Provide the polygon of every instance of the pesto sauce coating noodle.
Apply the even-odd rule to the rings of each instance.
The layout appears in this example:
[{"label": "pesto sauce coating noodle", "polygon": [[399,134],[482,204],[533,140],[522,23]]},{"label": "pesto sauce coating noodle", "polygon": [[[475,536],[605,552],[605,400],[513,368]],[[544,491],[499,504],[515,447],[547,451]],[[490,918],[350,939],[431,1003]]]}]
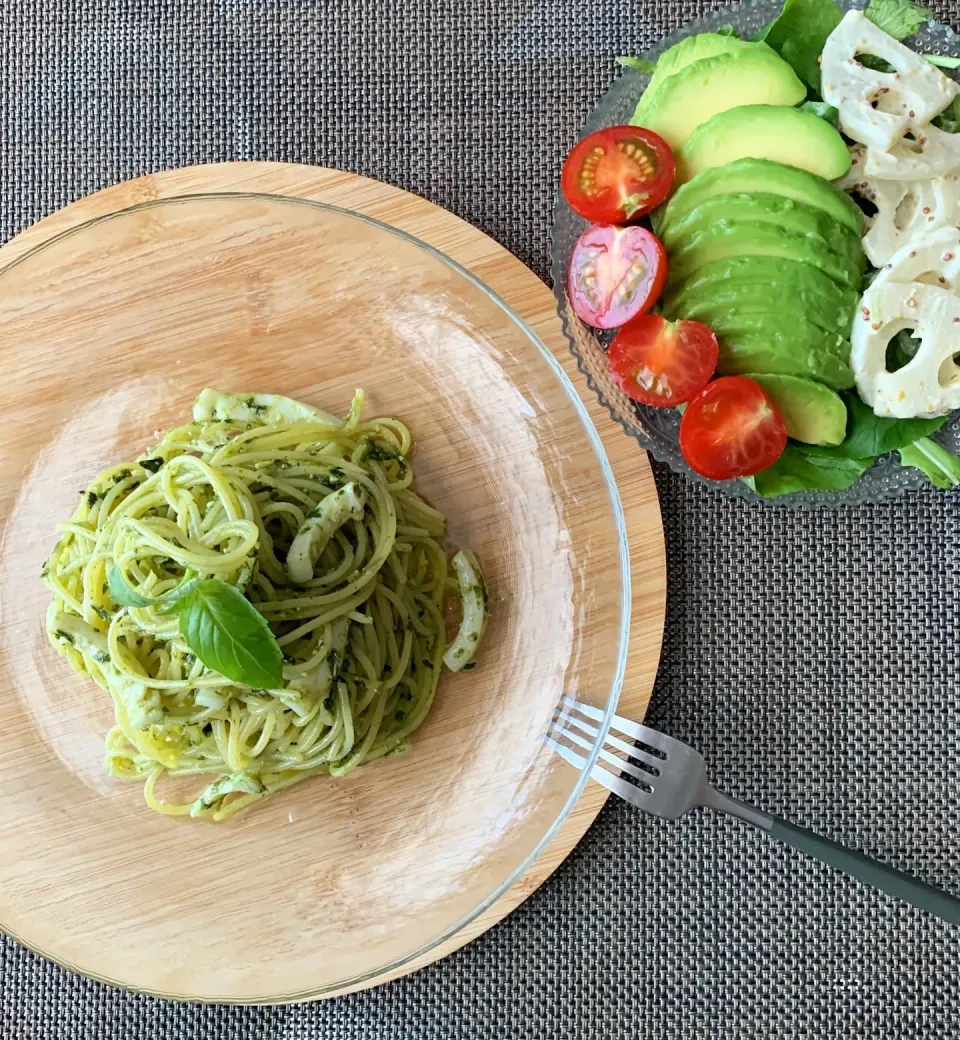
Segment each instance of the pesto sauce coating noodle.
[{"label": "pesto sauce coating noodle", "polygon": [[[269,395],[227,394],[207,389],[201,394],[193,423],[170,431],[139,462],[107,468],[89,485],[44,567],[44,580],[54,595],[46,621],[50,640],[78,672],[88,675],[114,698],[116,724],[106,737],[106,765],[110,775],[142,781],[148,806],[163,813],[224,819],[252,803],[316,774],[343,775],[366,762],[403,750],[408,736],[422,723],[434,699],[445,651],[443,603],[449,584],[447,557],[440,543],[445,519],[412,490],[411,433],[396,419],[361,420],[359,391],[346,422],[287,399]],[[266,619],[284,654],[282,689],[251,689],[205,667],[182,640],[176,619],[157,605],[122,607],[112,598],[107,578],[113,566],[145,603],[173,590],[187,574],[223,580],[241,590]],[[349,504],[300,557],[291,579],[289,553],[327,499],[348,488]],[[166,774],[198,776],[196,792],[185,802],[164,801],[156,788]]]}]

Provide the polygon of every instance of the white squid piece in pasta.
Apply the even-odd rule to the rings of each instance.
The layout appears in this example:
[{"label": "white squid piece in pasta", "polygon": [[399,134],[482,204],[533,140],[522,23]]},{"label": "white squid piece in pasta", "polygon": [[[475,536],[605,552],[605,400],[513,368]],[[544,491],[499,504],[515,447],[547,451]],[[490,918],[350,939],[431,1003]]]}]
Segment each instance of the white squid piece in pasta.
[{"label": "white squid piece in pasta", "polygon": [[350,623],[349,618],[338,618],[329,626],[330,630],[329,638],[325,643],[324,648],[326,652],[324,658],[316,668],[305,672],[295,669],[285,669],[285,678],[288,678],[287,686],[322,699],[328,695],[332,686],[337,664],[346,649]]},{"label": "white squid piece in pasta", "polygon": [[243,394],[220,391],[209,387],[200,392],[193,405],[193,421],[229,420],[249,422],[257,421],[270,424],[304,422],[314,422],[339,427],[343,425],[341,420],[331,414],[298,401],[280,395],[262,394]]},{"label": "white squid piece in pasta", "polygon": [[123,704],[131,726],[142,731],[163,719],[159,692],[154,688],[127,678],[118,672],[111,662],[107,636],[78,616],[57,609],[53,603],[47,624],[55,639],[67,642],[81,653],[90,655],[99,665],[104,678]]},{"label": "white squid piece in pasta", "polygon": [[[925,126],[933,117],[942,112],[957,94],[960,87],[922,57],[873,24],[861,11],[849,11],[826,40],[821,59],[823,99],[838,109],[841,128],[849,137],[881,152],[889,151],[910,129]],[[857,60],[857,55],[876,55],[895,69],[890,73],[870,69]]]},{"label": "white squid piece in pasta", "polygon": [[462,605],[462,619],[456,636],[444,653],[444,663],[451,671],[459,671],[472,662],[486,626],[488,615],[488,597],[483,573],[478,560],[471,551],[461,550],[452,558],[452,565],[457,579]]},{"label": "white squid piece in pasta", "polygon": [[313,577],[315,563],[337,530],[350,520],[358,520],[362,518],[366,503],[366,492],[352,481],[327,496],[310,512],[299,529],[290,547],[286,562],[287,573],[291,581],[301,584],[309,582]]},{"label": "white squid piece in pasta", "polygon": [[111,682],[111,687],[119,697],[126,711],[131,726],[138,730],[142,731],[163,721],[163,713],[159,691],[142,683],[121,680]]},{"label": "white squid piece in pasta", "polygon": [[189,815],[194,818],[205,814],[211,810],[219,807],[225,797],[230,794],[243,794],[256,797],[265,793],[266,789],[263,784],[254,777],[244,773],[239,773],[222,777],[208,785],[191,806]]},{"label": "white squid piece in pasta", "polygon": [[48,626],[58,637],[62,638],[79,649],[89,649],[96,660],[98,655],[103,656],[105,660],[109,658],[107,635],[98,631],[86,621],[78,616],[57,609],[56,604],[52,604],[48,619]]}]

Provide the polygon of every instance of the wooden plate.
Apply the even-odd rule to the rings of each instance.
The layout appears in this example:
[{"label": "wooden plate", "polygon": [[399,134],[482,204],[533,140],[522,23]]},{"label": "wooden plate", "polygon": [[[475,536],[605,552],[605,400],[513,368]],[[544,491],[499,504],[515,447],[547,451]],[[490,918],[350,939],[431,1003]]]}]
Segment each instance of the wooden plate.
[{"label": "wooden plate", "polygon": [[[248,1002],[306,999],[373,985],[441,957],[491,926],[542,882],[587,828],[606,796],[593,784],[554,831],[576,789],[576,773],[543,748],[538,735],[562,691],[603,705],[626,667],[620,711],[640,719],[655,677],[664,614],[664,550],[656,493],[646,460],[584,393],[571,397],[540,339],[580,389],[547,289],[509,253],[462,221],[414,196],[352,175],[281,164],[231,164],[172,171],[116,186],[56,213],[0,250],[0,350],[7,364],[0,402],[10,430],[0,464],[0,699],[8,729],[0,755],[0,926],[45,955],[105,981],[184,999]],[[198,388],[218,382],[228,389],[286,393],[343,410],[355,385],[365,386],[377,411],[408,418],[418,439],[417,481],[450,517],[453,539],[478,549],[501,597],[480,668],[443,681],[434,711],[407,754],[359,771],[344,782],[306,782],[223,828],[163,818],[147,812],[136,787],[107,780],[102,772],[102,736],[113,714],[105,696],[69,671],[44,642],[39,566],[79,490],[105,463],[138,456],[157,429],[181,423]],[[586,413],[599,427],[627,517],[630,568],[604,458]],[[624,659],[619,637],[629,630],[629,655]]]}]

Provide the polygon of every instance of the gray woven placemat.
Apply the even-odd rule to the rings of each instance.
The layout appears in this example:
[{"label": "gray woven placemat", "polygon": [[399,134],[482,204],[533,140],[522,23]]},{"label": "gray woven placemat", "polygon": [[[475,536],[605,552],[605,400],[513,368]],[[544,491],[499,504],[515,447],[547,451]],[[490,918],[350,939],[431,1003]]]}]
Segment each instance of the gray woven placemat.
[{"label": "gray woven placemat", "polygon": [[[703,9],[693,0],[468,0],[0,0],[0,235],[4,240],[51,210],[121,178],[196,161],[263,158],[316,163],[360,172],[418,192],[477,224],[544,276],[554,183],[562,153],[614,72],[613,55],[643,47]],[[71,975],[0,938],[0,1036],[17,1040],[236,1040],[518,1038],[813,1038],[934,1040],[960,1035],[960,933],[844,879],[725,820],[703,815],[666,825],[612,802],[558,874],[499,927],[448,960],[373,992],[298,1008],[244,1009],[179,1006],[114,991]],[[956,635],[960,609],[960,502],[955,495],[925,493],[882,507],[816,514],[756,511],[658,469],[669,555],[670,597],[663,661],[651,715],[654,724],[699,746],[727,789],[960,892],[960,711]]]}]

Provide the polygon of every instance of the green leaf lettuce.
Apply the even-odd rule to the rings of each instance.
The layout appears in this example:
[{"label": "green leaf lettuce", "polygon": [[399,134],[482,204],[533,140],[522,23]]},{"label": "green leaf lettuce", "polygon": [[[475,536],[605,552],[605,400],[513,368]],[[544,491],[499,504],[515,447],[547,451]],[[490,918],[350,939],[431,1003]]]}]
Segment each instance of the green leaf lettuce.
[{"label": "green leaf lettuce", "polygon": [[819,96],[821,88],[819,59],[827,38],[843,17],[833,0],[786,0],[779,16],[752,39],[764,41],[776,51],[789,63],[800,78]]},{"label": "green leaf lettuce", "polygon": [[943,489],[948,489],[960,485],[960,457],[948,451],[931,439],[924,437],[909,445],[899,449],[901,465],[917,468],[927,476],[933,486]]},{"label": "green leaf lettuce", "polygon": [[916,33],[931,16],[930,11],[907,0],[871,0],[865,11],[865,16],[881,29],[896,40],[902,40]]}]

